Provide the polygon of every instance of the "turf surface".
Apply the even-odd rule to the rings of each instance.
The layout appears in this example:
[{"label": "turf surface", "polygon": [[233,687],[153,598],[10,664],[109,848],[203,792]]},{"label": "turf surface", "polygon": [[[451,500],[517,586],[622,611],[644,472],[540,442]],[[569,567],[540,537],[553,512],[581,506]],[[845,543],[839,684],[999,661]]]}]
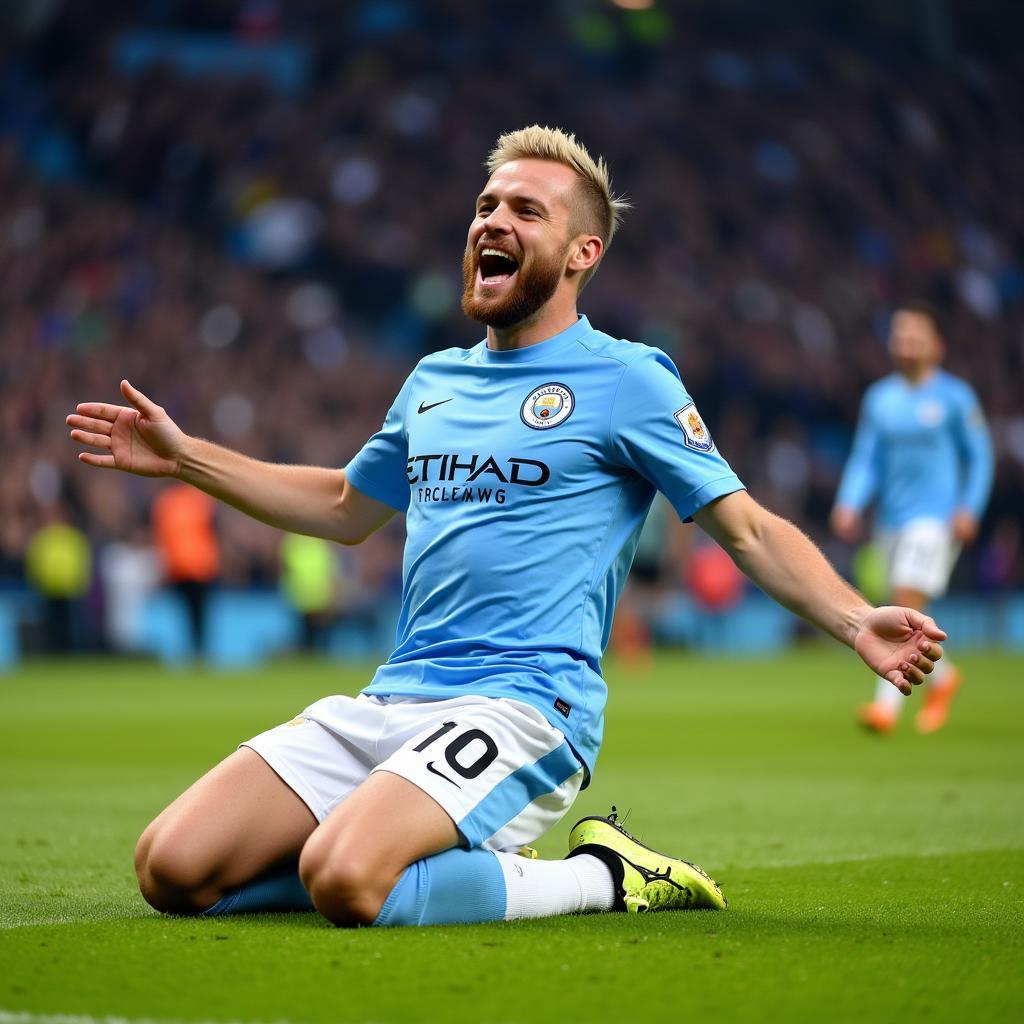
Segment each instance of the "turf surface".
[{"label": "turf surface", "polygon": [[908,720],[898,734],[878,740],[851,726],[853,708],[871,687],[852,655],[814,648],[766,664],[664,655],[645,673],[609,666],[611,696],[605,748],[594,783],[560,827],[539,842],[542,856],[561,857],[569,826],[581,814],[632,809],[627,825],[651,845],[695,859],[721,882],[732,904],[727,912],[594,916],[479,926],[349,932],[333,929],[313,914],[193,920],[161,918],[144,906],[134,887],[130,857],[136,835],[158,810],[241,739],[293,714],[317,695],[358,690],[366,670],[292,661],[243,676],[166,672],[150,664],[99,661],[31,664],[0,680],[0,1024],[95,1020],[353,1022],[428,1021],[785,1020],[1001,1021],[1024,1018],[1022,891],[1024,883],[1024,660],[1003,655],[963,656],[966,683],[947,731],[918,737]]}]

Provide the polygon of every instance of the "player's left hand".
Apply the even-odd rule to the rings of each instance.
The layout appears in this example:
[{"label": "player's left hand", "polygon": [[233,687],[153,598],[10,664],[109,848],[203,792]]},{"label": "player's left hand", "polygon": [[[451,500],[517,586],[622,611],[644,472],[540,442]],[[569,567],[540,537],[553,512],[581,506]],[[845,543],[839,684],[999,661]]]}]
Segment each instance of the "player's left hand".
[{"label": "player's left hand", "polygon": [[913,686],[921,683],[944,653],[938,641],[946,640],[947,635],[931,618],[914,609],[902,607],[886,606],[872,610],[864,619],[854,641],[854,649],[868,666],[880,676],[886,679],[906,695],[910,695]]},{"label": "player's left hand", "polygon": [[977,537],[979,526],[978,520],[970,511],[960,510],[954,514],[952,521],[952,531],[955,539],[960,543],[966,546],[972,544]]}]

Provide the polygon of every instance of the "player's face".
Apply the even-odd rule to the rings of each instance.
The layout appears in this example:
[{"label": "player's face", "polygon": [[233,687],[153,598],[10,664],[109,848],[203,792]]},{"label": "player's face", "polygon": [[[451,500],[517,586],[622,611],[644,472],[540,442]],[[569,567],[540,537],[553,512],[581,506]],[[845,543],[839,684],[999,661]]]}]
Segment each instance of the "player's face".
[{"label": "player's face", "polygon": [[475,217],[470,226],[463,262],[464,289],[461,307],[468,316],[493,328],[508,328],[528,320],[549,301],[565,278],[570,246],[571,197],[576,184],[575,172],[563,165],[545,160],[526,159],[508,162],[494,172],[477,201]]},{"label": "player's face", "polygon": [[891,327],[889,343],[890,356],[897,371],[911,379],[919,378],[940,361],[942,352],[942,342],[929,317],[921,313],[910,311],[899,311],[894,315]]}]

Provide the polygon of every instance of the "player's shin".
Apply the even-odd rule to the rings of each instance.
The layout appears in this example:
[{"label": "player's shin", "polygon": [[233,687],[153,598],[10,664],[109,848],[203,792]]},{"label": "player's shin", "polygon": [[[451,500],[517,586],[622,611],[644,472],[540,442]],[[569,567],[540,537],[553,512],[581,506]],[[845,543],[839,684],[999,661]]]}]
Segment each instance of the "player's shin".
[{"label": "player's shin", "polygon": [[452,849],[414,863],[405,870],[385,901],[374,923],[378,927],[456,923],[477,923],[504,919],[506,894],[503,876],[494,854],[481,850]]},{"label": "player's shin", "polygon": [[575,862],[530,860],[514,854],[474,850],[453,849],[415,863],[406,870],[386,900],[374,925],[385,926],[471,923],[551,916],[593,910],[611,910],[613,894],[611,874],[596,858],[582,857]]}]

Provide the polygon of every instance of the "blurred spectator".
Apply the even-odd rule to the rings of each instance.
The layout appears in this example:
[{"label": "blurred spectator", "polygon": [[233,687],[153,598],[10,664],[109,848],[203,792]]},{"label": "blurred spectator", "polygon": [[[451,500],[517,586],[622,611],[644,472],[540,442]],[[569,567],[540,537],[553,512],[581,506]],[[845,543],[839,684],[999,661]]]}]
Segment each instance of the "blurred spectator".
[{"label": "blurred spectator", "polygon": [[103,588],[106,638],[111,649],[120,653],[137,653],[142,647],[142,615],[146,600],[158,587],[163,577],[160,557],[150,540],[149,530],[142,523],[135,523],[124,540],[112,540],[102,548],[99,558],[99,572]]},{"label": "blurred spectator", "polygon": [[696,545],[687,563],[685,576],[687,588],[701,608],[708,612],[718,613],[726,611],[735,606],[742,598],[746,585],[746,579],[723,549],[711,542],[703,542]]},{"label": "blurred spectator", "polygon": [[90,585],[92,574],[92,557],[88,538],[82,531],[66,521],[64,513],[59,507],[52,507],[45,512],[47,522],[30,537],[26,553],[26,578],[44,600],[43,639],[44,650],[55,653],[67,653],[75,648],[80,626],[80,604]]},{"label": "blurred spectator", "polygon": [[338,565],[331,545],[323,539],[287,533],[282,539],[280,550],[281,567],[281,588],[290,604],[300,614],[302,625],[301,645],[304,650],[313,651],[322,648],[324,636],[334,617],[339,582]]},{"label": "blurred spectator", "polygon": [[211,586],[220,573],[220,553],[214,529],[215,502],[206,494],[185,484],[174,484],[161,492],[154,503],[152,512],[155,541],[162,560],[164,574],[174,590],[181,596],[187,608],[192,631],[193,649],[198,657],[205,651],[206,603]]}]

